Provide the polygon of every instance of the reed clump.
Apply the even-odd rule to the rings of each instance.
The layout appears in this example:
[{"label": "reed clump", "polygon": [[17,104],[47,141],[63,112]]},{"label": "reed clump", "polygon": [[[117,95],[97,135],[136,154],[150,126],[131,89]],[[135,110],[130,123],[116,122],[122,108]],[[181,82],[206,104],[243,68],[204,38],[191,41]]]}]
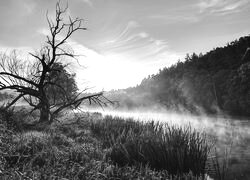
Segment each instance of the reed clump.
[{"label": "reed clump", "polygon": [[211,147],[204,133],[197,132],[189,126],[184,127],[172,126],[153,121],[145,123],[130,119],[126,120],[121,118],[108,116],[102,120],[96,121],[92,123],[91,128],[92,132],[97,136],[102,139],[103,146],[111,148],[106,158],[109,158],[115,163],[121,166],[131,165],[149,165],[150,168],[158,170],[167,170],[169,174],[183,174],[191,172],[195,175],[205,175],[206,171],[206,163]]}]

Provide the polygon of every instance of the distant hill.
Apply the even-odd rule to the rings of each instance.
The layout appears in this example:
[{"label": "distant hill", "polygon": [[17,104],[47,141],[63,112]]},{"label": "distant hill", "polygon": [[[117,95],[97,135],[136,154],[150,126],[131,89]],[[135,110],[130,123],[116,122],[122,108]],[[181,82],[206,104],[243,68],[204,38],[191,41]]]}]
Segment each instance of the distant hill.
[{"label": "distant hill", "polygon": [[195,113],[213,113],[226,112],[232,115],[246,116],[250,116],[250,36],[246,36],[232,42],[223,47],[216,48],[205,54],[187,54],[184,61],[167,68],[160,69],[158,73],[150,76],[142,80],[141,84],[135,87],[108,92],[108,97],[113,100],[119,101],[120,106],[128,109],[140,107],[149,107],[151,108],[160,106],[168,109],[180,111],[189,111]]}]

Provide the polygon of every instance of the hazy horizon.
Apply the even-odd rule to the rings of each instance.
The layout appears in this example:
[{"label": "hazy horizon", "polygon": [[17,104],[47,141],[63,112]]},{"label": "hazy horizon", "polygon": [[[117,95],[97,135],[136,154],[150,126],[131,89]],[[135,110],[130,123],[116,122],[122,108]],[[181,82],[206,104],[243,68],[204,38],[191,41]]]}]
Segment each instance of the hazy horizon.
[{"label": "hazy horizon", "polygon": [[[250,1],[246,0],[242,0],[238,1],[234,0],[192,0],[187,2],[183,0],[173,1],[156,0],[158,1],[146,0],[127,1],[117,0],[77,0],[68,2],[69,8],[67,13],[73,17],[79,17],[86,20],[85,26],[88,31],[78,32],[68,42],[77,54],[82,54],[85,56],[79,58],[79,62],[84,68],[75,63],[71,71],[77,73],[77,80],[79,88],[89,87],[93,87],[93,91],[103,90],[120,89],[130,87],[140,83],[142,79],[151,74],[157,73],[160,68],[171,66],[179,60],[183,60],[187,53],[204,53],[216,47],[219,47],[242,36],[248,35],[250,27],[249,21]],[[45,42],[45,37],[48,33],[48,28],[46,20],[46,12],[48,9],[49,17],[53,18],[56,1],[42,0],[35,1],[29,0],[4,0],[0,2],[0,18],[1,22],[0,39],[0,51],[6,51],[17,49],[26,52],[39,49]],[[61,1],[64,6],[66,1]]]}]

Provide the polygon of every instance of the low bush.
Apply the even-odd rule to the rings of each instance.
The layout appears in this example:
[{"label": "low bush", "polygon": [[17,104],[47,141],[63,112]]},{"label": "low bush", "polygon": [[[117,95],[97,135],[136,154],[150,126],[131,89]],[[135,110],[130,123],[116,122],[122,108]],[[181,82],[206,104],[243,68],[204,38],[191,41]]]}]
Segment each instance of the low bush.
[{"label": "low bush", "polygon": [[101,139],[103,147],[108,147],[112,146],[115,142],[119,141],[120,142],[125,142],[127,136],[132,130],[134,134],[139,134],[143,131],[146,126],[142,126],[141,122],[137,121],[136,121],[131,118],[125,120],[125,119],[119,117],[105,116],[104,118],[100,120],[95,120],[91,122],[90,128],[93,134]]},{"label": "low bush", "polygon": [[188,127],[184,127],[170,126],[166,124],[162,124],[153,122],[147,123],[137,122],[129,120],[128,121],[118,118],[107,117],[102,120],[93,122],[93,125],[91,126],[92,132],[102,139],[104,144],[110,146],[110,151],[107,156],[109,158],[115,163],[121,166],[130,165],[148,165],[152,168],[158,170],[166,170],[171,174],[183,174],[191,172],[195,175],[205,175],[205,170],[207,158],[210,151],[210,146],[206,139],[205,134],[196,131]]},{"label": "low bush", "polygon": [[38,117],[36,113],[31,114],[28,109],[24,108],[10,108],[6,109],[4,105],[0,106],[0,121],[5,125],[7,129],[17,132],[19,132],[32,129],[34,126],[34,122],[36,121],[36,117]]}]

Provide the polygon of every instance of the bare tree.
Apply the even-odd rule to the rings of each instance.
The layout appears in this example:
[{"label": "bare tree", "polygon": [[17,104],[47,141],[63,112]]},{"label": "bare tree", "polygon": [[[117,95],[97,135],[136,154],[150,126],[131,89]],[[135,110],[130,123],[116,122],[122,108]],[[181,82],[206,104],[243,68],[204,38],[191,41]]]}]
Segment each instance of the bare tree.
[{"label": "bare tree", "polygon": [[[50,77],[53,72],[60,71],[56,68],[55,64],[60,62],[63,58],[71,58],[75,59],[77,55],[68,47],[67,41],[76,31],[85,30],[87,29],[82,26],[84,20],[78,18],[72,19],[69,15],[66,23],[65,18],[66,12],[68,7],[62,9],[59,2],[56,5],[56,12],[55,21],[50,20],[47,12],[47,20],[50,34],[46,36],[47,40],[44,46],[39,52],[30,54],[34,61],[28,63],[22,60],[14,50],[10,55],[1,54],[0,61],[0,90],[14,90],[17,95],[12,101],[7,104],[6,108],[8,108],[15,104],[20,99],[24,99],[29,105],[33,107],[32,110],[40,110],[40,122],[52,122],[55,117],[64,109],[72,106],[75,108],[85,100],[93,101],[101,105],[105,102],[101,98],[105,98],[102,92],[93,94],[89,94],[84,97],[82,93],[75,93],[69,97],[65,90],[65,88]],[[52,86],[59,88],[61,93],[65,92],[63,100],[57,103],[51,103],[47,89]]]}]

